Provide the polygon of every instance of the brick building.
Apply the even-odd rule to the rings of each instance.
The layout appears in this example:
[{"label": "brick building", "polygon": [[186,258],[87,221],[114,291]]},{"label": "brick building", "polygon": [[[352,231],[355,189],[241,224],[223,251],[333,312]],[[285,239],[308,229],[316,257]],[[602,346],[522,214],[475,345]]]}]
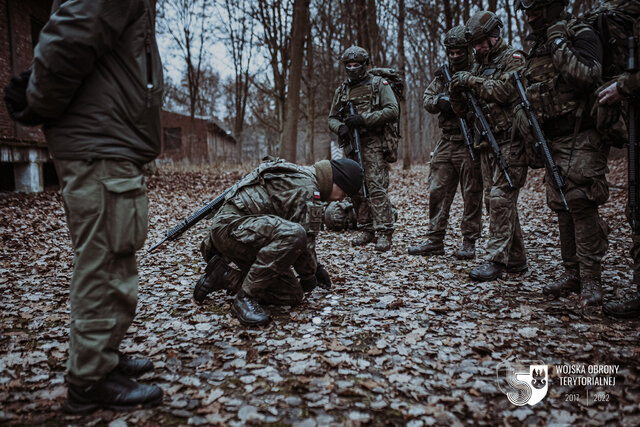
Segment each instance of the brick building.
[{"label": "brick building", "polygon": [[219,161],[238,161],[238,152],[235,139],[213,118],[195,118],[192,123],[189,116],[171,112],[163,111],[161,116],[162,128],[162,152],[159,158],[159,162],[169,162],[182,161],[190,163],[203,163]]}]

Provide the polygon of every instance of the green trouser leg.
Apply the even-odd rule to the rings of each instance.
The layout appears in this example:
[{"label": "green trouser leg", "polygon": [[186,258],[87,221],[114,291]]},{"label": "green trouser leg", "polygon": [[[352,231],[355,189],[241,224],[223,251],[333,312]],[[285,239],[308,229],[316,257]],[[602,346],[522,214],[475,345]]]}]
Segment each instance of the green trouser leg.
[{"label": "green trouser leg", "polygon": [[146,237],[148,224],[148,206],[144,181],[139,168],[131,162],[110,160],[89,161],[75,160],[54,160],[56,170],[61,183],[65,209],[74,251],[74,266],[70,289],[70,301],[71,311],[69,356],[67,366],[67,381],[81,386],[100,380],[117,365],[119,345],[134,317],[137,302],[138,282],[135,251],[141,248]]},{"label": "green trouser leg", "polygon": [[225,257],[239,266],[242,271],[247,272],[241,285],[244,292],[253,297],[258,298],[261,303],[279,305],[296,305],[303,300],[303,291],[293,269],[302,264],[307,264],[308,251],[306,250],[307,238],[306,233],[301,225],[273,215],[247,216],[224,212],[217,215],[210,233],[203,246],[212,246]]}]

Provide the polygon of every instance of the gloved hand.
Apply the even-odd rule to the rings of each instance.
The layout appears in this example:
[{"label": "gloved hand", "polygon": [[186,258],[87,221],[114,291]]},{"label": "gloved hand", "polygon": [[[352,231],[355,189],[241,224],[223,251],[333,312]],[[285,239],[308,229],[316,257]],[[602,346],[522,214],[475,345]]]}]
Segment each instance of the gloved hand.
[{"label": "gloved hand", "polygon": [[567,20],[561,20],[553,24],[547,28],[547,38],[549,42],[553,42],[557,39],[565,39],[569,38],[570,34],[569,29],[567,25]]},{"label": "gloved hand", "polygon": [[345,145],[351,141],[351,132],[348,126],[343,124],[339,127],[338,131],[338,135],[340,139],[340,144],[341,146]]},{"label": "gloved hand", "polygon": [[513,122],[515,128],[524,141],[528,142],[533,141],[533,137],[530,125],[526,113],[522,104],[517,104],[513,110],[514,116]]},{"label": "gloved hand", "polygon": [[299,281],[304,292],[310,292],[318,285],[317,280],[315,276],[311,276],[310,278],[306,279],[299,278]]},{"label": "gloved hand", "polygon": [[326,289],[330,289],[332,284],[330,277],[326,269],[320,264],[319,265],[318,263],[317,268],[315,275],[316,280],[317,278],[317,283],[321,288]]},{"label": "gloved hand", "polygon": [[44,123],[45,119],[29,108],[26,95],[26,91],[31,73],[30,69],[11,78],[10,83],[4,90],[5,94],[4,99],[9,114],[12,119],[24,125],[33,126]]},{"label": "gloved hand", "polygon": [[459,71],[454,74],[451,81],[450,85],[451,91],[460,91],[464,90],[469,89],[475,84],[482,81],[483,79],[472,75],[469,71]]},{"label": "gloved hand", "polygon": [[439,110],[444,113],[453,113],[450,101],[450,97],[447,94],[443,93],[439,93],[436,100],[436,105]]},{"label": "gloved hand", "polygon": [[364,118],[359,114],[349,115],[345,120],[345,123],[350,129],[363,128],[365,124]]}]

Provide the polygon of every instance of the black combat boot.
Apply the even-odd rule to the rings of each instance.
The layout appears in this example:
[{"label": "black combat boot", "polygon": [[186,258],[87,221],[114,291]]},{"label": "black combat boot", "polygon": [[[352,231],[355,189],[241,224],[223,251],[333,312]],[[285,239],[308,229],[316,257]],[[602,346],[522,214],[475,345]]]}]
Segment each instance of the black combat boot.
[{"label": "black combat boot", "polygon": [[365,230],[358,232],[351,242],[353,247],[354,246],[362,246],[374,241],[375,237],[375,235],[373,231]]},{"label": "black combat boot", "polygon": [[581,294],[582,306],[588,306],[602,305],[602,291],[601,282],[599,277],[591,276],[587,276],[581,280],[582,289]]},{"label": "black combat boot", "polygon": [[115,369],[118,372],[126,376],[131,377],[137,377],[149,372],[153,371],[153,364],[150,359],[139,358],[135,358],[135,359],[121,353],[119,353],[119,360],[118,364]]},{"label": "black combat boot", "polygon": [[241,289],[237,294],[231,309],[232,314],[239,319],[241,323],[247,326],[256,326],[265,325],[270,322],[270,318],[266,311],[261,306],[256,299],[249,296]]},{"label": "black combat boot", "polygon": [[205,269],[205,273],[200,277],[195,287],[193,297],[196,302],[199,303],[203,302],[207,295],[215,290],[224,289],[224,276],[230,268],[220,255],[214,255],[209,261]]},{"label": "black combat boot", "polygon": [[156,386],[137,383],[115,370],[102,380],[85,387],[69,384],[67,399],[63,407],[65,412],[73,414],[86,414],[99,409],[106,409],[118,411],[135,409],[139,407],[146,408],[156,406],[162,402],[163,390]]},{"label": "black combat boot", "polygon": [[633,318],[640,317],[640,284],[637,284],[638,293],[632,298],[628,300],[620,302],[610,302],[604,305],[603,310],[604,313],[610,316],[618,318]]},{"label": "black combat boot", "polygon": [[409,247],[408,254],[413,255],[444,255],[444,245],[442,241],[433,239],[430,238],[426,243]]},{"label": "black combat boot", "polygon": [[571,292],[579,293],[581,289],[581,283],[578,271],[574,270],[565,270],[559,279],[544,286],[543,287],[543,292],[545,295],[556,296],[565,296]]},{"label": "black combat boot", "polygon": [[473,269],[470,274],[471,278],[477,281],[491,281],[500,278],[505,269],[505,264],[489,261]]},{"label": "black combat boot", "polygon": [[390,250],[392,245],[392,233],[385,233],[387,234],[382,234],[379,236],[375,245],[375,250],[378,252],[385,252]]},{"label": "black combat boot", "polygon": [[465,238],[463,238],[462,244],[455,254],[456,258],[461,259],[475,259],[475,241]]},{"label": "black combat boot", "polygon": [[524,273],[528,271],[528,266],[526,262],[526,261],[522,263],[513,263],[509,262],[507,263],[505,271],[510,274]]}]

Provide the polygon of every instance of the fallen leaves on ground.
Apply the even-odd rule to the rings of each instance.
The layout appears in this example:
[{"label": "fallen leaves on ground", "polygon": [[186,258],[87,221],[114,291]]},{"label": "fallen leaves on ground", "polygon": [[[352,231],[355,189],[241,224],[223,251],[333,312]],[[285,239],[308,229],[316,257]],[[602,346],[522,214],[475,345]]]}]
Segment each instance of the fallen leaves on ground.
[{"label": "fallen leaves on ground", "polygon": [[[269,308],[274,321],[265,328],[244,328],[228,312],[233,298],[223,293],[211,295],[202,306],[192,302],[193,285],[205,268],[198,247],[208,228],[204,220],[180,239],[151,254],[139,252],[140,294],[137,316],[121,348],[126,354],[150,356],[156,369],[141,380],[161,386],[166,394],[161,408],[123,413],[100,411],[85,417],[65,416],[60,409],[66,393],[63,376],[68,349],[68,286],[71,274],[72,254],[60,193],[52,191],[34,195],[0,193],[2,325],[0,335],[0,422],[128,425],[133,424],[224,424],[233,425],[279,423],[303,426],[376,424],[423,425],[577,423],[581,424],[626,423],[640,425],[639,321],[614,321],[597,312],[582,312],[576,295],[549,301],[541,293],[542,286],[562,273],[556,218],[545,205],[541,171],[532,171],[520,197],[520,214],[529,260],[529,272],[488,283],[471,282],[467,273],[482,260],[488,227],[486,214],[476,261],[459,261],[452,256],[461,241],[459,227],[462,202],[459,193],[454,200],[444,257],[416,257],[407,255],[408,245],[424,240],[428,222],[428,166],[415,166],[411,171],[392,170],[391,199],[400,212],[392,251],[379,255],[371,246],[352,248],[349,233],[321,233],[317,254],[335,281],[331,291],[317,289],[297,308]],[[548,364],[620,364],[617,386],[602,389],[611,395],[609,402],[566,401],[567,393],[584,392],[550,383],[548,396],[534,407],[513,407],[497,387],[496,368],[500,362],[514,359],[541,360]],[[162,237],[167,230],[239,179],[248,169],[224,172],[203,168],[199,171],[163,171],[149,180],[150,230],[147,247]],[[630,294],[629,228],[624,220],[626,166],[624,160],[611,161],[611,199],[601,210],[612,230],[603,272],[607,300],[618,300]]]}]

